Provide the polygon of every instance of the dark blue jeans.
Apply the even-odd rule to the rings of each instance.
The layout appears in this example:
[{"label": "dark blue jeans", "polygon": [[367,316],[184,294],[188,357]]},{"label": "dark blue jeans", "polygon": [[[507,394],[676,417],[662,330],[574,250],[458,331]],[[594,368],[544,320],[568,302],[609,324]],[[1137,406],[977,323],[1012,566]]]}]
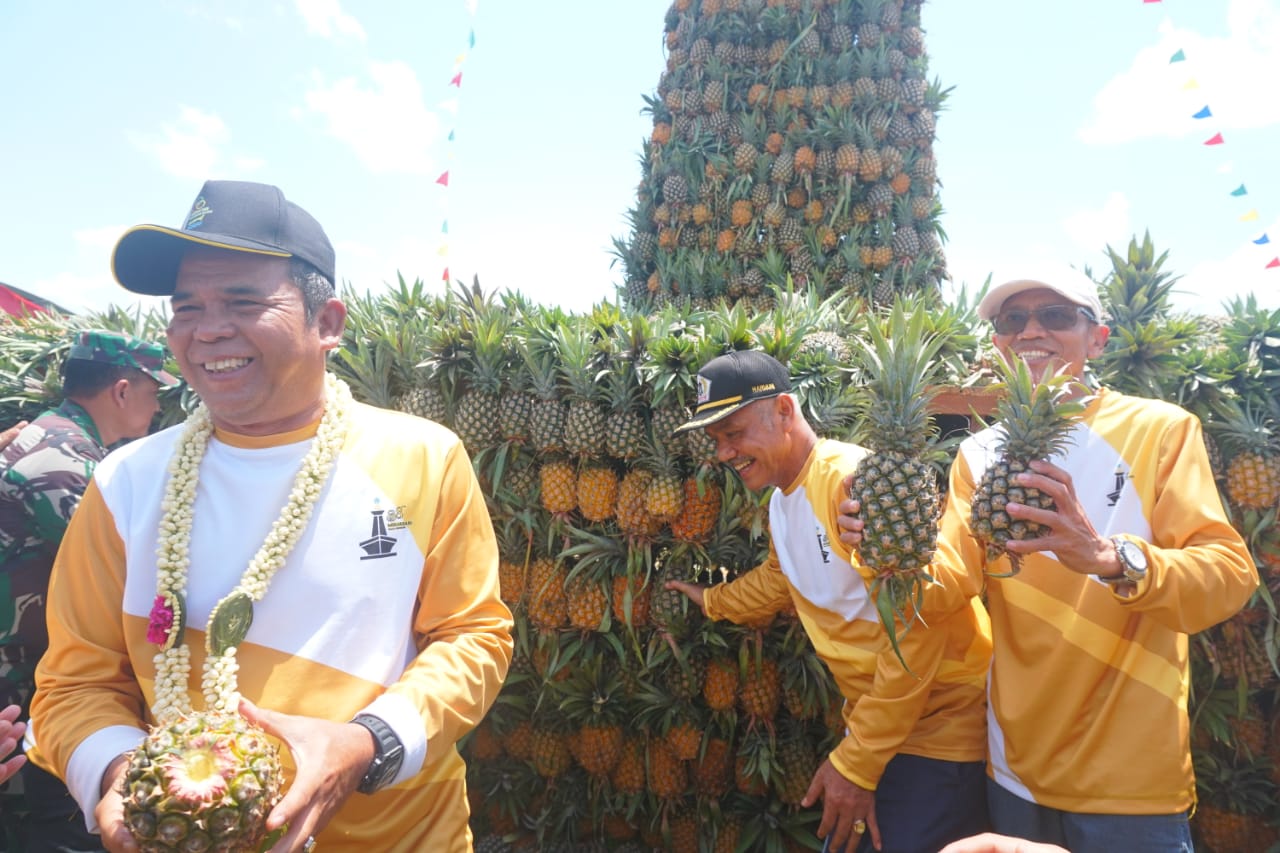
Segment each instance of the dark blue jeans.
[{"label": "dark blue jeans", "polygon": [[[984,762],[952,762],[899,753],[888,763],[875,793],[875,811],[882,838],[883,853],[935,853],[950,842],[988,830]],[[862,837],[856,849],[860,853],[874,850],[869,829]],[[831,850],[824,842],[824,852],[843,853]]]},{"label": "dark blue jeans", "polygon": [[1021,798],[988,779],[988,799],[993,830],[998,833],[1037,842],[1057,844],[1075,853],[1113,853],[1118,850],[1127,853],[1192,853],[1193,848],[1188,818],[1185,813],[1165,815],[1117,815],[1067,812],[1039,805]]}]

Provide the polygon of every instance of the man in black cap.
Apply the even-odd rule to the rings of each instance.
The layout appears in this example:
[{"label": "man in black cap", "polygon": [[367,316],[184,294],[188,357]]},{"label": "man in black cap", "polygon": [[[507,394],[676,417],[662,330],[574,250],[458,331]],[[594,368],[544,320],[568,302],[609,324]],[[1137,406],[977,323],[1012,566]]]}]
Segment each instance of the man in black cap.
[{"label": "man in black cap", "polygon": [[267,829],[283,831],[273,851],[457,853],[470,849],[464,766],[455,742],[482,719],[503,681],[512,650],[510,613],[499,597],[496,540],[471,463],[458,437],[436,423],[355,403],[346,385],[325,370],[328,353],[341,345],[347,309],[334,293],[335,254],[320,224],[271,185],[209,180],[177,229],[144,224],[127,232],[115,249],[112,268],[121,284],[135,292],[171,295],[173,314],[167,337],[184,377],[203,401],[187,423],[133,444],[101,465],[57,557],[49,600],[50,651],[40,666],[28,740],[31,760],[62,774],[108,850],[139,849],[123,819],[122,791],[129,756],[153,722],[172,722],[188,711],[237,711],[288,746],[285,795],[268,814]]},{"label": "man in black cap", "polygon": [[856,445],[818,438],[800,410],[784,366],[761,351],[736,351],[709,361],[697,374],[697,405],[693,417],[677,431],[704,429],[716,442],[718,458],[753,491],[774,487],[770,503],[771,554],[766,562],[733,581],[708,587],[669,581],[699,605],[708,617],[747,623],[794,604],[818,654],[829,667],[845,699],[846,736],[821,765],[805,798],[806,807],[823,799],[823,817],[817,832],[831,850],[930,851],[985,828],[984,767],[984,692],[990,643],[989,623],[972,587],[930,585],[925,591],[920,621],[899,639],[903,660],[893,651],[868,588],[875,577],[840,540],[835,508],[842,478],[868,452]]},{"label": "man in black cap", "polygon": [[[0,558],[6,590],[0,614],[0,705],[17,704],[22,709],[18,720],[26,720],[34,687],[34,671],[47,646],[45,599],[55,555],[71,517],[85,491],[94,467],[117,441],[145,436],[159,407],[156,396],[161,385],[174,385],[177,380],[163,370],[163,346],[111,331],[79,331],[63,362],[62,403],[41,415],[15,435],[0,455]],[[22,770],[0,801],[7,830],[17,832],[19,823],[30,847],[57,843],[59,849],[79,850],[97,847],[73,818],[77,807],[60,781],[37,767]]]}]

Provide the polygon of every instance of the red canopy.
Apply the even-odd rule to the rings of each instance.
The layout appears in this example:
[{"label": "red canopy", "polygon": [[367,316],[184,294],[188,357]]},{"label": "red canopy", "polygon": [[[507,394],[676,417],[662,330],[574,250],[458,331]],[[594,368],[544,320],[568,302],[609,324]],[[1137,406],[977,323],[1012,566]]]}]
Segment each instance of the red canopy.
[{"label": "red canopy", "polygon": [[33,301],[21,293],[5,285],[0,284],[0,311],[12,315],[21,316],[49,310],[48,306]]}]

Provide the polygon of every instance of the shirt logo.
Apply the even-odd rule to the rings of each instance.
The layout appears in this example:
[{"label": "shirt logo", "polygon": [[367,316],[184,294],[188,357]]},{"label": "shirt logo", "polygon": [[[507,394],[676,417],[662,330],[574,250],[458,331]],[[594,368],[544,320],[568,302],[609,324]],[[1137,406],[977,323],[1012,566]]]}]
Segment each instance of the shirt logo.
[{"label": "shirt logo", "polygon": [[1115,506],[1121,495],[1126,481],[1130,475],[1121,465],[1117,465],[1114,475],[1114,489],[1106,494],[1108,506]]},{"label": "shirt logo", "polygon": [[831,555],[830,544],[827,532],[821,526],[817,526],[816,536],[819,552],[822,558],[824,564],[831,564]]},{"label": "shirt logo", "polygon": [[388,533],[388,521],[393,521],[393,529],[399,529],[408,525],[402,521],[398,508],[393,509],[389,513],[378,507],[375,500],[375,507],[371,512],[371,537],[358,543],[360,548],[365,551],[365,555],[359,559],[363,560],[378,559],[395,556],[395,547],[397,540]]}]

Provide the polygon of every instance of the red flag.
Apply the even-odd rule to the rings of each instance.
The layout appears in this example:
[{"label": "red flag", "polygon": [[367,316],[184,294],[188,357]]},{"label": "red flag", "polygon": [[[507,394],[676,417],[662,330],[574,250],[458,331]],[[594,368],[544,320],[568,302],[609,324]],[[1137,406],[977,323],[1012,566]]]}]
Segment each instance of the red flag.
[{"label": "red flag", "polygon": [[1221,133],[1217,133],[1212,137],[1204,142],[1203,144],[1208,146],[1224,144],[1224,140]]},{"label": "red flag", "polygon": [[1144,4],[1149,3],[1157,3],[1162,1],[1160,0],[1143,0]]},{"label": "red flag", "polygon": [[1280,268],[1280,257],[1275,257],[1268,264],[1264,267],[1268,269],[1275,268]]},{"label": "red flag", "polygon": [[462,72],[458,72],[450,81],[450,85],[460,88],[462,76]]},{"label": "red flag", "polygon": [[435,183],[442,185],[447,187],[449,180],[449,174],[447,170],[436,179]]},{"label": "red flag", "polygon": [[449,270],[447,266],[443,271],[442,280],[448,283],[449,279]]}]

